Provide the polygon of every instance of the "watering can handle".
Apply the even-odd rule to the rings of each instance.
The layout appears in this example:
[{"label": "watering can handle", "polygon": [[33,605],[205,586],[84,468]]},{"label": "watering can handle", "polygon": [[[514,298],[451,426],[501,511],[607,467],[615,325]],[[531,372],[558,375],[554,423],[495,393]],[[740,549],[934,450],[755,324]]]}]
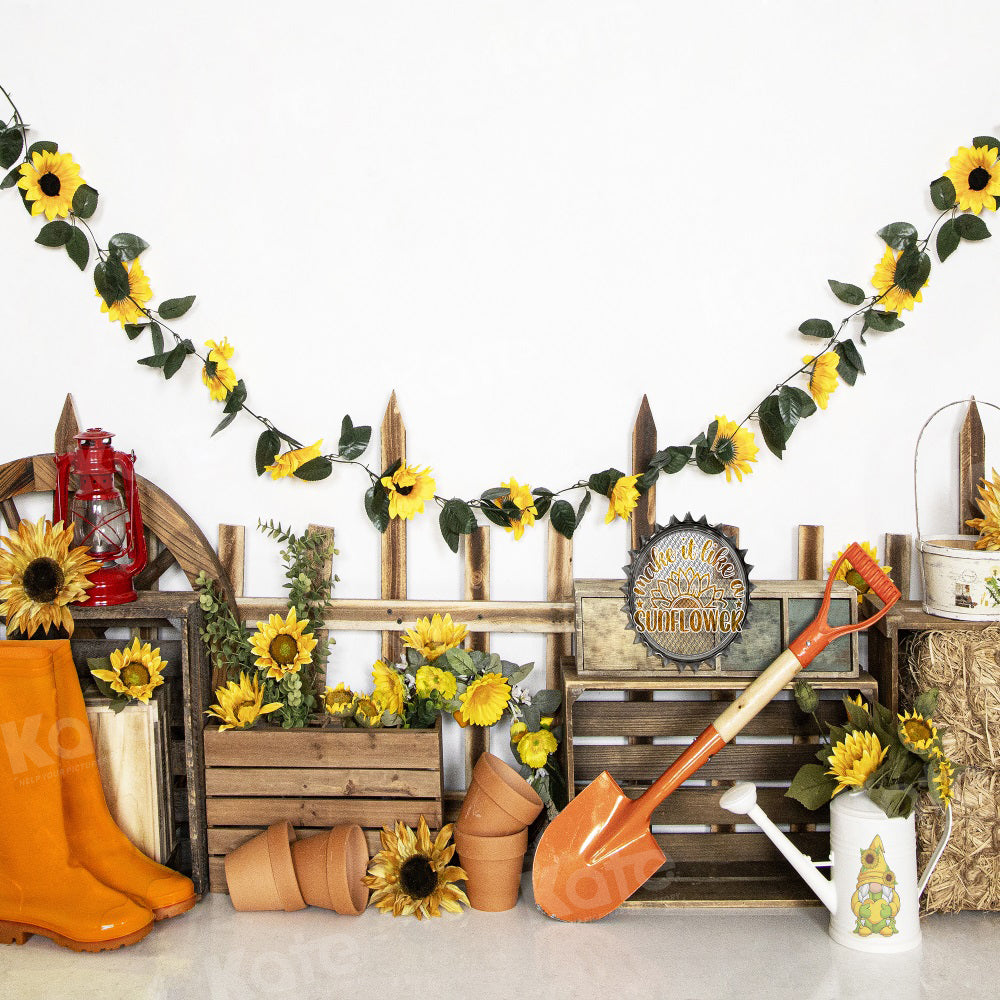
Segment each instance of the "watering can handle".
[{"label": "watering can handle", "polygon": [[925,888],[939,861],[950,838],[952,827],[952,809],[950,803],[945,811],[944,829],[942,835],[917,884],[917,893],[918,899],[923,893]]}]

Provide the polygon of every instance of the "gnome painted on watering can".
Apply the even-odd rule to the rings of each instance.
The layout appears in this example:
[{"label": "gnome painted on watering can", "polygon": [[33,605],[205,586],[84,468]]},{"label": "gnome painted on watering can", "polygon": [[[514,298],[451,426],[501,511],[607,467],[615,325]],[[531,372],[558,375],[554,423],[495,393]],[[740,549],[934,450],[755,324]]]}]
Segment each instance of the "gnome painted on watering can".
[{"label": "gnome painted on watering can", "polygon": [[[945,756],[932,716],[938,692],[930,691],[917,698],[913,711],[895,716],[882,705],[866,706],[860,699],[844,698],[848,724],[829,727],[829,736],[816,755],[821,763],[802,766],[787,794],[812,810],[830,802],[831,861],[817,864],[800,852],[757,806],[755,785],[741,781],[723,794],[720,805],[732,812],[749,816],[773,842],[831,912],[829,932],[835,941],[847,947],[871,953],[893,953],[909,950],[920,944],[919,899],[950,835],[952,786],[956,768]],[[945,813],[943,834],[923,873],[917,878],[914,807],[919,790],[925,789]],[[800,681],[795,692],[799,707],[815,716],[820,697],[810,685]],[[833,879],[826,879],[817,868],[831,866]]]}]

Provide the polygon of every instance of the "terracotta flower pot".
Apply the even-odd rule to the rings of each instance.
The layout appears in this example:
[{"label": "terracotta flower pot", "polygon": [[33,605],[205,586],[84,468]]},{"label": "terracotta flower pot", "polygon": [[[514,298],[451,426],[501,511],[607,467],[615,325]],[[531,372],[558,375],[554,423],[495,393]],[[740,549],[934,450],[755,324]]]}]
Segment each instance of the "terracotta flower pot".
[{"label": "terracotta flower pot", "polygon": [[508,910],[515,906],[518,898],[524,856],[528,846],[528,833],[526,829],[510,835],[498,837],[484,837],[463,833],[456,829],[455,838],[460,864],[467,874],[466,891],[472,907],[480,911],[496,912]]},{"label": "terracotta flower pot", "polygon": [[478,759],[473,774],[473,780],[466,795],[457,825],[457,830],[476,836],[504,836],[524,830],[533,822],[544,806],[536,791],[516,771],[494,755],[485,752]]},{"label": "terracotta flower pot", "polygon": [[282,910],[291,911],[303,909],[306,905],[298,886],[290,846],[296,835],[289,821],[280,821],[231,852],[225,859],[226,878],[231,900],[235,909],[242,911]]},{"label": "terracotta flower pot", "polygon": [[341,825],[325,833],[297,841],[291,847],[294,870],[304,901],[310,905],[333,910],[342,915],[360,915],[367,906],[369,891],[362,881],[367,871],[369,854],[363,830],[358,825]]}]

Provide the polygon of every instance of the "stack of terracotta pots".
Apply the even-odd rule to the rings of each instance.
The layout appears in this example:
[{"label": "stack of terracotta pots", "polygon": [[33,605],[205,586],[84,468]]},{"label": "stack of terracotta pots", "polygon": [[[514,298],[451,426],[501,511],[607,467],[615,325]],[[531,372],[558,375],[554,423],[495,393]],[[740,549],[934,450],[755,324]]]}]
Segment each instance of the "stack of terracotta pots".
[{"label": "stack of terracotta pots", "polygon": [[235,909],[243,911],[279,910],[292,911],[311,905],[331,910],[344,915],[360,915],[367,906],[369,892],[363,881],[370,860],[364,831],[357,825],[343,825],[299,841],[289,821],[276,823],[229,854],[225,860],[225,871],[231,900]]},{"label": "stack of terracotta pots", "polygon": [[455,841],[460,864],[467,874],[466,891],[473,909],[495,912],[511,909],[517,903],[524,857],[528,844],[528,828],[542,810],[543,802],[532,787],[512,768],[491,753],[484,753],[478,759],[455,831]]}]

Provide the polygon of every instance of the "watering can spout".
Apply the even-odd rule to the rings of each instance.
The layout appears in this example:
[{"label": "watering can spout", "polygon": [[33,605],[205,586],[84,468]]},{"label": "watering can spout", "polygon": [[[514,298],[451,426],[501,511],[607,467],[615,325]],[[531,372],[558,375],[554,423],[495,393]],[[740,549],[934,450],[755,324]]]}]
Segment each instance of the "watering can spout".
[{"label": "watering can spout", "polygon": [[775,826],[757,804],[755,784],[749,782],[737,782],[721,796],[720,805],[727,810],[736,814],[747,816],[756,823],[800,875],[831,914],[835,914],[837,906],[835,887],[832,882],[820,874],[812,860],[796,848],[784,833]]}]

